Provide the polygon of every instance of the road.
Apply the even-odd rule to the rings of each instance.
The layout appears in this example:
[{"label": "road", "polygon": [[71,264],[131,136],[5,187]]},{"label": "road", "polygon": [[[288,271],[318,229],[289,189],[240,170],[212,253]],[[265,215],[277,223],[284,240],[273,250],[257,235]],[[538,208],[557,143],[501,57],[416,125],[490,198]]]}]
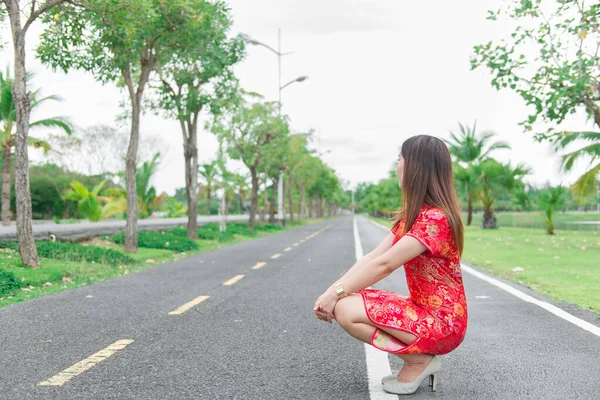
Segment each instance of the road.
[{"label": "road", "polygon": [[[352,216],[303,227],[136,272],[132,274],[21,303],[0,310],[0,399],[397,399],[378,390],[379,374],[387,368],[397,372],[401,365],[398,358],[376,351],[350,337],[336,324],[330,325],[316,319],[311,310],[317,296],[354,263],[356,252]],[[599,325],[594,315],[553,301],[511,283],[513,294],[471,273],[464,273],[470,318],[467,336],[459,350],[442,357],[443,368],[436,393],[430,392],[424,383],[412,399],[597,399],[600,392],[600,335],[591,331]],[[375,247],[387,232],[364,218],[357,217],[358,236],[365,254]],[[407,293],[402,268],[374,287]],[[567,310],[581,327],[541,307],[546,304]],[[536,302],[522,300],[532,296]]]}]

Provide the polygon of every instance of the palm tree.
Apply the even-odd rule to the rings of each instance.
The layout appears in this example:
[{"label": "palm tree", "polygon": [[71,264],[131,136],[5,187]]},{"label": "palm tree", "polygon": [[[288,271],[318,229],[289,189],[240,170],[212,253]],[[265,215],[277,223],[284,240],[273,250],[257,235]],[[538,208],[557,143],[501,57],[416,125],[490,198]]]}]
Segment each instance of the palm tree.
[{"label": "palm tree", "polygon": [[523,164],[519,164],[513,169],[509,163],[503,164],[493,159],[488,159],[473,166],[474,172],[478,178],[478,187],[475,195],[480,199],[484,209],[483,226],[484,229],[490,229],[497,228],[496,218],[493,213],[493,205],[496,199],[503,193],[510,193],[523,186],[521,179],[526,175],[530,173],[530,169]]},{"label": "palm tree", "polygon": [[136,185],[138,200],[138,211],[140,218],[146,218],[151,215],[155,200],[157,200],[156,189],[149,184],[153,176],[156,172],[160,161],[159,162],[160,153],[156,153],[151,160],[143,163],[141,167],[136,168]]},{"label": "palm tree", "polygon": [[117,199],[116,201],[109,197],[100,196],[99,193],[107,181],[107,178],[94,187],[90,192],[83,184],[77,181],[71,182],[72,189],[67,192],[64,197],[66,199],[77,201],[78,207],[78,211],[91,222],[96,222],[114,215],[120,212],[126,211],[126,203],[124,198]]},{"label": "palm tree", "polygon": [[480,163],[489,158],[492,151],[500,149],[510,149],[510,147],[506,142],[499,141],[489,144],[490,140],[496,135],[491,132],[485,132],[479,136],[476,131],[477,126],[476,121],[472,127],[465,126],[459,122],[459,129],[460,133],[457,135],[450,131],[451,140],[444,140],[448,145],[450,153],[454,158],[456,163],[468,171],[463,171],[456,175],[457,181],[457,186],[461,188],[466,195],[468,203],[468,212],[467,225],[471,225],[472,221],[473,207],[473,202],[477,189],[471,170],[472,166]]},{"label": "palm tree", "polygon": [[[10,173],[11,165],[11,151],[15,141],[15,134],[13,131],[16,126],[16,109],[13,99],[12,88],[13,90],[13,80],[8,70],[4,74],[0,73],[0,147],[3,151],[2,194],[2,225],[10,225],[10,191],[11,177]],[[42,126],[47,127],[55,127],[59,128],[68,134],[71,134],[72,130],[71,124],[65,119],[61,117],[54,117],[40,120],[30,123],[30,127]],[[31,94],[31,109],[34,109],[44,102],[50,100],[59,100],[58,96],[49,96],[44,98],[38,99],[39,89]],[[49,143],[32,137],[28,137],[29,145],[35,148],[42,148],[46,154],[50,149]],[[28,74],[28,80],[32,76]]]},{"label": "palm tree", "polygon": [[211,199],[212,189],[214,188],[217,175],[218,172],[217,167],[217,161],[213,161],[210,163],[206,163],[201,165],[199,169],[199,174],[205,179],[206,183],[207,208],[207,215],[210,215],[211,207]]},{"label": "palm tree", "polygon": [[575,141],[590,142],[592,143],[562,156],[562,162],[561,166],[566,172],[570,171],[575,163],[583,158],[590,157],[590,167],[588,171],[578,178],[576,182],[572,187],[574,197],[581,201],[588,199],[596,195],[598,186],[600,179],[600,132],[568,132],[555,142],[557,148],[565,148]]},{"label": "palm tree", "polygon": [[556,187],[549,187],[547,191],[542,191],[539,195],[538,199],[541,211],[542,211],[547,228],[547,234],[554,235],[553,216],[554,212],[563,208],[568,194],[568,190],[560,185]]}]

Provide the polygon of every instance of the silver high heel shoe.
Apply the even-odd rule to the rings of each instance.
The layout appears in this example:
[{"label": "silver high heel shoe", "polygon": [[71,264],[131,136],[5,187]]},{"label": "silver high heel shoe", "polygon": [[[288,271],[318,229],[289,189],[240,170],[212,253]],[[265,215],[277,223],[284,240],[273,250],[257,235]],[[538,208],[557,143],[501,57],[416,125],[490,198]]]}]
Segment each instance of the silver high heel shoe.
[{"label": "silver high heel shoe", "polygon": [[437,378],[437,374],[441,369],[441,364],[438,357],[434,356],[430,362],[419,376],[414,381],[403,383],[397,381],[396,377],[392,375],[384,377],[382,380],[384,391],[395,394],[412,394],[416,392],[423,380],[429,377],[429,385],[432,389],[432,391],[436,391]]}]

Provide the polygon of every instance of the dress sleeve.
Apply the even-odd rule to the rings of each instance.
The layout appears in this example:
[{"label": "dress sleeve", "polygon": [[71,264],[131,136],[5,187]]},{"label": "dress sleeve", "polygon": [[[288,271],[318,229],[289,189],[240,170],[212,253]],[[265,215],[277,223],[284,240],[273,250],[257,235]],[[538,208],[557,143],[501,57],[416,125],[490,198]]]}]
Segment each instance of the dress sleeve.
[{"label": "dress sleeve", "polygon": [[429,209],[419,214],[412,227],[406,234],[416,239],[424,245],[432,256],[440,256],[448,247],[448,243],[453,237],[446,217],[443,212],[437,209]]}]

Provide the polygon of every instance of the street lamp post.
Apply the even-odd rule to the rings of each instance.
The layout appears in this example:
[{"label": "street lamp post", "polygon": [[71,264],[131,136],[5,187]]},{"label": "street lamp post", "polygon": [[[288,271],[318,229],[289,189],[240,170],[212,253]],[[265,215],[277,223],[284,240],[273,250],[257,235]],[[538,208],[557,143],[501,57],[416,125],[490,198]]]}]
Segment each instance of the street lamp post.
[{"label": "street lamp post", "polygon": [[[281,81],[281,58],[286,55],[293,54],[291,53],[281,53],[281,29],[278,29],[278,49],[276,50],[269,46],[261,42],[254,39],[248,40],[248,43],[265,47],[277,55],[278,59],[278,106],[279,114],[281,117],[282,98],[281,93],[283,89],[294,83],[298,82],[300,83],[309,78],[306,76],[300,76],[290,81],[282,86]],[[280,172],[280,175],[278,185],[278,218],[282,219],[282,224],[285,225],[286,218],[285,215],[285,210],[283,204],[283,172]]]}]

